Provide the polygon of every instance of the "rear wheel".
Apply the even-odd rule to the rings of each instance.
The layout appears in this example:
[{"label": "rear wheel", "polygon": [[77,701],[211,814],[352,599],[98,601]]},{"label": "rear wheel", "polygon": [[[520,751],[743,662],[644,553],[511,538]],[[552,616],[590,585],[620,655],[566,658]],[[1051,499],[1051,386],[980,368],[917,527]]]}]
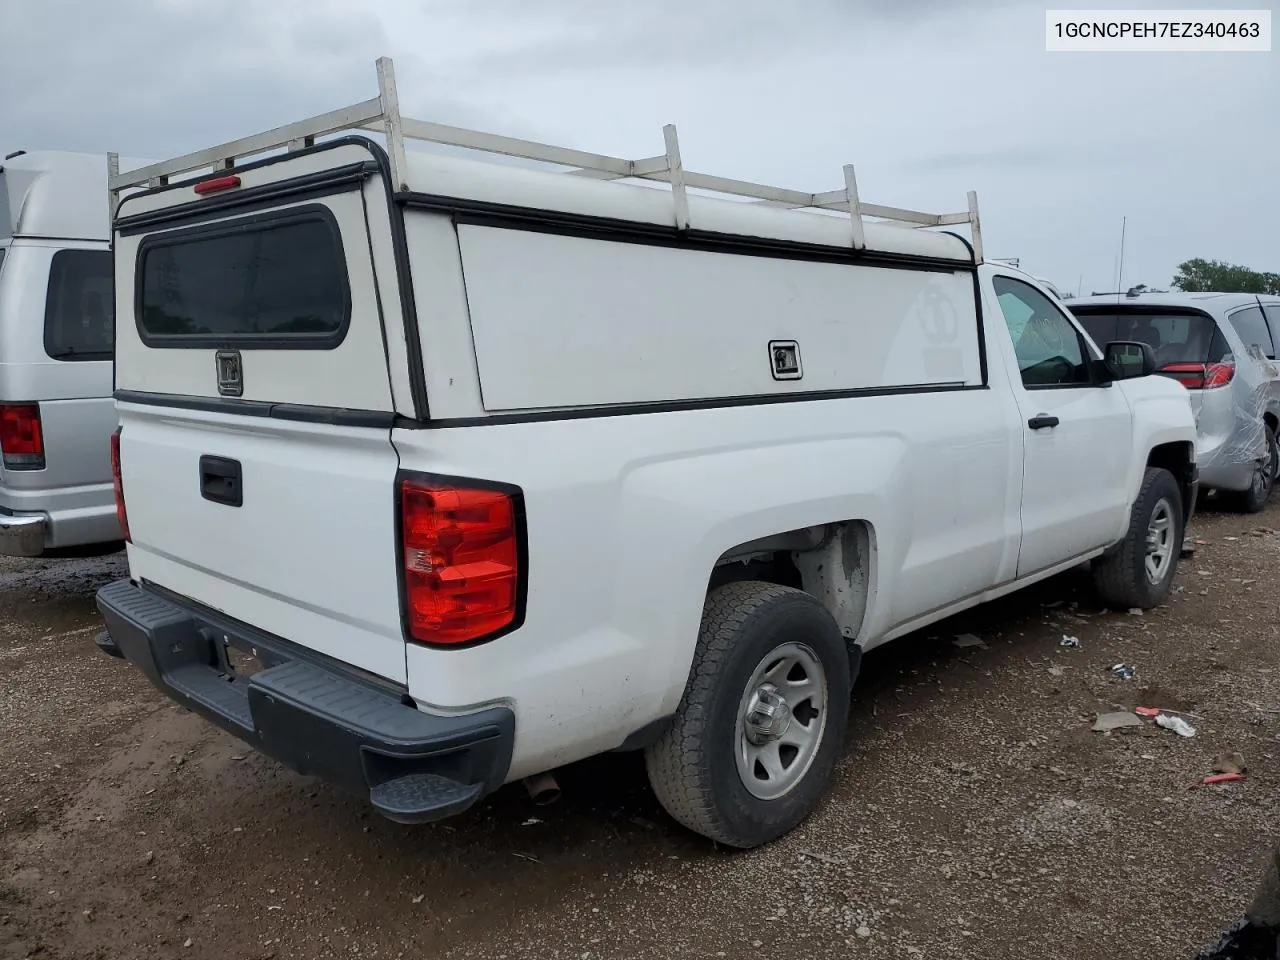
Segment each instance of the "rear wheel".
[{"label": "rear wheel", "polygon": [[1277,441],[1276,433],[1270,425],[1264,425],[1267,444],[1266,456],[1255,468],[1251,478],[1251,485],[1246,491],[1233,492],[1228,499],[1239,511],[1247,513],[1256,513],[1265,508],[1274,487],[1280,468],[1280,445]]},{"label": "rear wheel", "polygon": [[692,669],[675,722],[646,754],[648,777],[659,800],[671,816],[692,830],[726,845],[747,849],[772,840],[793,829],[815,809],[828,782],[843,741],[848,713],[851,681],[849,651],[835,621],[815,598],[799,590],[761,582],[734,582],[714,590],[707,599]]},{"label": "rear wheel", "polygon": [[1185,531],[1181,489],[1171,472],[1158,468],[1147,468],[1141,489],[1132,509],[1129,528],[1120,544],[1109,554],[1097,562],[1094,568],[1095,584],[1103,600],[1113,607],[1149,609],[1164,601],[1170,593],[1182,547]]}]

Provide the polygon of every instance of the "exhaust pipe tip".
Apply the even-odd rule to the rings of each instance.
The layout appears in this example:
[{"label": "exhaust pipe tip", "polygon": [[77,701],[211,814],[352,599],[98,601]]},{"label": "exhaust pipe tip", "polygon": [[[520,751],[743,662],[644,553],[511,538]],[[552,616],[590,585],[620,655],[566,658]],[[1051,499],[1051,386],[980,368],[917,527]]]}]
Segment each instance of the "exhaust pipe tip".
[{"label": "exhaust pipe tip", "polygon": [[551,773],[547,772],[524,778],[523,783],[535,805],[540,806],[546,806],[557,802],[561,796],[561,789],[555,777]]}]

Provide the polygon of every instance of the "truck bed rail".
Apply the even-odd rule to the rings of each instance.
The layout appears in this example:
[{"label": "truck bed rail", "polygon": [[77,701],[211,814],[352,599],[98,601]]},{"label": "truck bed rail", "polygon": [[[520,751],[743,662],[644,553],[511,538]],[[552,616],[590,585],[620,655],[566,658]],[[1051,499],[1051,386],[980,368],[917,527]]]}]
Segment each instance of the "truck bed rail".
[{"label": "truck bed rail", "polygon": [[247,158],[281,149],[298,150],[315,145],[317,138],[352,130],[374,131],[385,135],[394,185],[398,191],[407,190],[405,140],[412,140],[537,161],[568,168],[567,175],[606,180],[636,179],[666,183],[671,187],[674,223],[681,230],[690,228],[687,190],[694,189],[744,198],[775,207],[846,212],[850,215],[852,248],[865,249],[865,219],[916,229],[968,224],[976,263],[984,261],[976,191],[967,193],[967,210],[953,213],[933,213],[863,202],[859,199],[854,166],[844,165],[842,189],[813,193],[694,172],[683,168],[675,125],[664,126],[664,154],[632,160],[409,118],[401,116],[392,60],[386,56],[377,60],[378,97],[226,143],[121,173],[116,154],[108,154],[110,207],[113,218],[122,190],[166,186],[177,176],[229,170]]}]

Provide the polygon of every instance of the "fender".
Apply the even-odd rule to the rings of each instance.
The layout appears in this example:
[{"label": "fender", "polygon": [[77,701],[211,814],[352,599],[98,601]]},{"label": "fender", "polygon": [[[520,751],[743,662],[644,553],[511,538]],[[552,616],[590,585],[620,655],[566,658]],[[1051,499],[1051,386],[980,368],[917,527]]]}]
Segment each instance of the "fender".
[{"label": "fender", "polygon": [[[1194,452],[1197,436],[1195,419],[1187,400],[1185,388],[1174,381],[1162,376],[1155,375],[1118,382],[1114,385],[1122,389],[1132,409],[1135,430],[1133,454],[1128,477],[1128,505],[1131,509],[1142,481],[1151,451],[1161,445],[1173,443],[1190,443]],[[1117,540],[1124,535],[1124,528],[1116,532]]]},{"label": "fender", "polygon": [[[665,658],[655,664],[654,686],[663,688],[661,711],[674,711],[684,688],[697,639],[708,579],[717,559],[737,545],[790,530],[853,519],[866,521],[876,532],[879,543],[893,545],[883,563],[900,562],[910,510],[894,487],[907,444],[902,437],[883,434],[856,438],[799,440],[784,444],[709,451],[694,456],[649,463],[632,470],[624,480],[620,498],[619,542],[628,546],[620,561],[614,610],[623,631],[638,630],[664,640]],[[655,595],[669,598],[665,605],[652,604]],[[644,592],[630,588],[641,581],[650,585]]]}]

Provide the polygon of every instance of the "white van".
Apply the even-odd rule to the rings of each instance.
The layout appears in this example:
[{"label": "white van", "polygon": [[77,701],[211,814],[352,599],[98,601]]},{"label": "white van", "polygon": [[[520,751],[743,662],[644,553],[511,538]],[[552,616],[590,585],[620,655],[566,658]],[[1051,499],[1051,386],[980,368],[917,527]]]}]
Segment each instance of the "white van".
[{"label": "white van", "polygon": [[117,421],[112,395],[113,299],[108,206],[104,196],[108,174],[107,155],[21,151],[5,156],[0,169],[0,555],[39,556],[49,549],[118,542],[122,539],[113,494],[108,442]]},{"label": "white van", "polygon": [[[107,651],[126,658],[168,695],[281,761],[362,794],[386,817],[429,822],[465,809],[495,788],[604,751],[643,749],[656,795],[677,820],[728,845],[751,847],[791,829],[815,807],[838,759],[862,651],[1081,563],[1093,564],[1102,596],[1121,607],[1157,605],[1169,594],[1196,488],[1195,426],[1185,389],[1153,372],[1149,347],[1111,343],[1101,357],[1058,301],[1020,271],[981,263],[980,245],[926,228],[977,223],[975,199],[962,214],[933,215],[860,202],[850,167],[839,190],[817,195],[700,175],[683,168],[671,127],[665,155],[633,162],[401,118],[385,61],[378,99],[114,179],[125,195],[114,222],[117,307],[118,472],[131,576],[100,590]],[[406,151],[406,136],[553,162],[562,173]],[[374,123],[389,136],[386,150],[358,131]],[[748,202],[692,196],[691,188],[722,190]],[[670,189],[609,182],[630,177],[663,181]],[[346,126],[356,132],[323,142],[313,139]],[[245,152],[291,149],[254,161]]]}]

